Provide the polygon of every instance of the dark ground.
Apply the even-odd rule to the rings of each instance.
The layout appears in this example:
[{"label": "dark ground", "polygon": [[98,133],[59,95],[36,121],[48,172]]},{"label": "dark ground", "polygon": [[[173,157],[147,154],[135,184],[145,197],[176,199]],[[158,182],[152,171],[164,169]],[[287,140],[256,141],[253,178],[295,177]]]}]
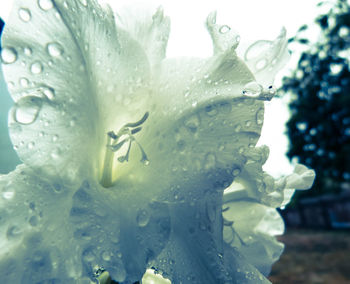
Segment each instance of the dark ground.
[{"label": "dark ground", "polygon": [[300,230],[288,230],[284,236],[279,237],[278,239],[286,245],[284,254],[282,254],[281,258],[274,266],[269,278],[272,283],[277,284],[350,284],[350,231],[322,231]]}]

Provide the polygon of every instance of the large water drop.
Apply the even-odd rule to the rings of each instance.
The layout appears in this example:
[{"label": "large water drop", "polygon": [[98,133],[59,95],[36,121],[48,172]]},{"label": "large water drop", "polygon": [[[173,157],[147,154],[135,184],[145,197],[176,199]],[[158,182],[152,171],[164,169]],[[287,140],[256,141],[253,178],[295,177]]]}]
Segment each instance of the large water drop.
[{"label": "large water drop", "polygon": [[43,68],[42,64],[38,61],[34,62],[31,66],[30,69],[33,74],[40,74],[42,72]]},{"label": "large water drop", "polygon": [[14,63],[17,59],[17,53],[15,49],[11,47],[6,47],[2,49],[1,54],[1,58],[3,63],[5,64],[9,64]]},{"label": "large water drop", "polygon": [[245,85],[242,92],[244,96],[245,95],[251,97],[258,97],[261,93],[263,91],[263,87],[259,84],[257,82],[253,81],[254,82],[250,82]]},{"label": "large water drop", "polygon": [[63,54],[63,50],[64,51],[62,46],[58,43],[54,42],[47,44],[47,52],[48,52],[50,56],[55,57],[57,57]]},{"label": "large water drop", "polygon": [[52,0],[38,0],[38,5],[42,10],[46,11],[54,7],[53,6]]},{"label": "large water drop", "polygon": [[20,8],[18,11],[19,18],[23,21],[25,22],[29,22],[30,21],[32,16],[31,17],[31,13],[28,9],[24,8]]},{"label": "large water drop", "polygon": [[24,97],[17,102],[14,109],[13,116],[14,120],[19,123],[22,124],[32,124],[36,119],[42,106],[42,99],[38,97],[32,96],[26,96],[28,97]]}]

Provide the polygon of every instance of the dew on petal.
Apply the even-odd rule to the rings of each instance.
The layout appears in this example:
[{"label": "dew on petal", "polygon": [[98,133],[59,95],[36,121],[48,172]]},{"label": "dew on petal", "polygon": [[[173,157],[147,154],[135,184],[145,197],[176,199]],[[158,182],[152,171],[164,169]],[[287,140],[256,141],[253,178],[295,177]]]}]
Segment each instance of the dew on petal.
[{"label": "dew on petal", "polygon": [[25,22],[29,22],[30,21],[32,16],[31,17],[31,13],[28,9],[24,8],[20,8],[18,11],[19,18],[23,21]]},{"label": "dew on petal", "polygon": [[196,115],[193,115],[184,122],[186,123],[184,123],[186,127],[187,127],[190,132],[195,133],[200,125],[200,120],[198,116],[198,115],[194,114]]},{"label": "dew on petal", "polygon": [[276,88],[273,86],[269,86],[268,91],[269,94],[273,96],[276,94]]},{"label": "dew on petal", "polygon": [[250,82],[245,85],[242,92],[244,96],[245,95],[251,97],[258,97],[261,93],[263,91],[263,87],[259,84],[257,82],[253,81],[254,82]]},{"label": "dew on petal", "polygon": [[32,49],[28,47],[25,47],[24,50],[24,54],[28,56],[31,56],[32,54]]},{"label": "dew on petal", "polygon": [[257,111],[256,116],[256,123],[259,125],[263,124],[264,116],[264,110],[265,109],[261,108]]},{"label": "dew on petal", "polygon": [[210,222],[214,222],[216,218],[216,211],[215,204],[213,202],[207,201],[206,206],[206,210],[207,216]]},{"label": "dew on petal", "polygon": [[212,117],[218,114],[218,111],[216,107],[212,105],[209,105],[205,107],[206,114],[211,117]]},{"label": "dew on petal", "polygon": [[44,95],[49,99],[52,100],[55,98],[55,93],[54,89],[47,87],[46,86],[43,90]]},{"label": "dew on petal", "polygon": [[148,223],[150,219],[150,215],[148,211],[144,209],[140,209],[137,213],[137,217],[136,218],[137,224],[141,227],[145,227]]},{"label": "dew on petal", "polygon": [[267,65],[267,61],[266,59],[263,59],[259,60],[256,64],[256,66],[255,66],[257,70],[261,70],[265,68]]},{"label": "dew on petal", "polygon": [[27,148],[30,150],[34,148],[35,144],[34,142],[30,142],[29,144],[28,142]]},{"label": "dew on petal", "polygon": [[19,82],[22,87],[27,87],[29,84],[29,80],[26,78],[23,77],[19,79]]},{"label": "dew on petal", "polygon": [[233,168],[232,173],[233,177],[237,177],[241,172],[241,168],[237,166]]},{"label": "dew on petal", "polygon": [[103,251],[105,252],[102,252],[101,256],[104,261],[110,261],[111,259],[111,253],[107,251]]},{"label": "dew on petal", "polygon": [[209,170],[215,168],[216,164],[216,156],[212,153],[208,153],[205,158],[204,162],[204,166],[205,170]]},{"label": "dew on petal", "polygon": [[53,8],[53,5],[52,0],[38,0],[38,5],[42,10],[46,11]]},{"label": "dew on petal", "polygon": [[42,64],[38,61],[34,62],[31,66],[30,69],[33,74],[40,74],[42,72],[43,68]]},{"label": "dew on petal", "polygon": [[47,45],[47,51],[49,55],[53,57],[57,57],[62,55],[64,51],[62,46],[58,43],[57,42],[53,42],[48,44]]},{"label": "dew on petal", "polygon": [[229,26],[225,25],[224,25],[220,27],[219,32],[223,34],[224,34],[230,31],[231,29]]},{"label": "dew on petal", "polygon": [[31,218],[30,216],[29,223],[32,227],[34,227],[38,225],[38,217],[36,216],[32,216]]},{"label": "dew on petal", "polygon": [[51,153],[51,157],[54,159],[59,159],[61,155],[61,150],[58,148],[54,149]]},{"label": "dew on petal", "polygon": [[6,64],[10,64],[14,63],[17,59],[17,53],[15,49],[11,47],[6,47],[2,49],[1,54],[1,58],[3,63]]},{"label": "dew on petal", "polygon": [[79,0],[79,1],[82,5],[86,7],[88,5],[87,0]]},{"label": "dew on petal", "polygon": [[8,240],[11,240],[16,239],[22,234],[22,230],[18,227],[16,226],[12,226],[10,227],[9,227],[6,233],[6,236]]},{"label": "dew on petal", "polygon": [[30,124],[34,123],[37,117],[42,106],[42,99],[38,97],[34,96],[26,96],[28,97],[24,97],[17,102],[14,108],[13,115],[13,119],[17,122],[21,124]]},{"label": "dew on petal", "polygon": [[7,200],[10,200],[14,197],[15,193],[13,190],[9,189],[8,189],[2,193],[3,198]]}]

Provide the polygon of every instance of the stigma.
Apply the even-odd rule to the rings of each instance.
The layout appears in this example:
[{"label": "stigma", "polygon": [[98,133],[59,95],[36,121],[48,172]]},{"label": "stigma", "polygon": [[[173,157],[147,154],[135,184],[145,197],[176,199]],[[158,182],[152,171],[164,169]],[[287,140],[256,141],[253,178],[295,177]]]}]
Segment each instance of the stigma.
[{"label": "stigma", "polygon": [[147,155],[144,150],[140,144],[135,138],[135,134],[139,133],[142,129],[141,125],[146,121],[149,116],[149,112],[146,112],[140,120],[136,122],[132,123],[128,123],[121,127],[119,131],[116,133],[113,131],[109,131],[107,134],[107,142],[106,146],[102,173],[100,183],[103,187],[107,188],[113,186],[114,182],[113,177],[113,171],[115,156],[116,153],[121,150],[124,145],[127,145],[126,153],[116,158],[121,163],[128,162],[131,148],[133,144],[136,144],[141,153],[141,157],[140,162],[148,166],[149,162]]}]

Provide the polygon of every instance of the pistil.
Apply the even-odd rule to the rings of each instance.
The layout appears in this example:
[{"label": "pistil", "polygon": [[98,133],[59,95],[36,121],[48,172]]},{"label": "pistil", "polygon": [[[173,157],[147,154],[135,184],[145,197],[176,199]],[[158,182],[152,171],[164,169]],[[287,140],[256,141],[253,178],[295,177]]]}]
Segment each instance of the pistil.
[{"label": "pistil", "polygon": [[106,146],[104,161],[101,182],[100,182],[102,186],[107,188],[112,186],[112,175],[114,159],[114,152],[111,147],[108,147],[108,145],[111,145],[113,141],[114,137],[113,138],[114,133],[112,132],[108,132],[107,135],[107,148]]}]

